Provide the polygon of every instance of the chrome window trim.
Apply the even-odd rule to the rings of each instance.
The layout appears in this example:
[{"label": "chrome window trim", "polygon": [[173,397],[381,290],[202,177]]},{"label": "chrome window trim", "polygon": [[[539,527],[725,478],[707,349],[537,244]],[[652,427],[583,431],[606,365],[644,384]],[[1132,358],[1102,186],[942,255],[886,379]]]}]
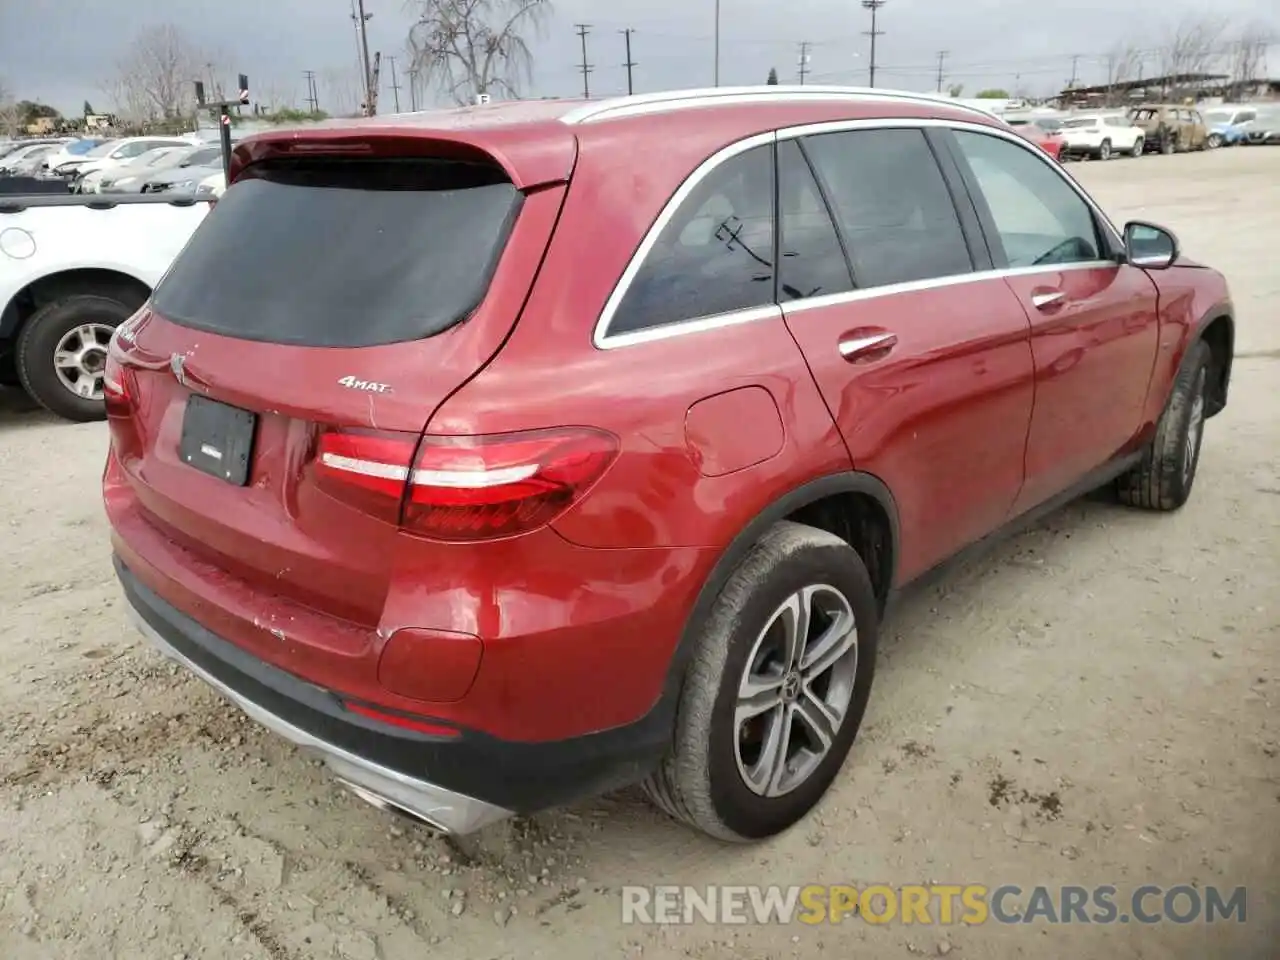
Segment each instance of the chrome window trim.
[{"label": "chrome window trim", "polygon": [[[614,288],[595,326],[592,343],[600,349],[624,344],[620,341],[641,342],[658,337],[636,339],[637,334],[646,333],[648,329],[665,331],[681,325],[734,316],[738,311],[707,318],[691,318],[640,331],[632,331],[612,337],[608,336],[608,328],[622,300],[662,232],[688,197],[708,175],[729,160],[757,147],[772,144],[777,139],[774,131],[745,138],[721,149],[706,160],[693,171],[669,199],[649,229]],[[747,308],[752,311],[776,304],[768,304],[758,308]]]},{"label": "chrome window trim", "polygon": [[778,103],[826,100],[905,102],[931,106],[945,106],[974,115],[992,118],[993,114],[978,107],[931,94],[882,88],[832,85],[776,85],[767,87],[756,86],[696,88],[612,98],[585,104],[568,111],[558,118],[561,122],[571,126],[606,120],[701,107],[767,103]]},{"label": "chrome window trim", "polygon": [[610,336],[609,324],[660,234],[691,193],[720,165],[745,151],[774,142],[825,133],[873,129],[912,129],[941,128],[991,135],[1005,140],[1033,154],[1051,169],[1087,204],[1116,244],[1123,246],[1122,235],[1093,199],[1065,171],[1055,168],[1051,158],[1012,131],[987,124],[939,118],[877,118],[873,119],[839,120],[793,126],[739,140],[712,155],[695,169],[669,199],[649,229],[611,293],[593,329],[592,343],[599,349],[612,349],[702,332],[821,307],[982,280],[1073,270],[1118,267],[1117,261],[1101,259],[1093,261],[988,270],[861,289],[684,320]]}]

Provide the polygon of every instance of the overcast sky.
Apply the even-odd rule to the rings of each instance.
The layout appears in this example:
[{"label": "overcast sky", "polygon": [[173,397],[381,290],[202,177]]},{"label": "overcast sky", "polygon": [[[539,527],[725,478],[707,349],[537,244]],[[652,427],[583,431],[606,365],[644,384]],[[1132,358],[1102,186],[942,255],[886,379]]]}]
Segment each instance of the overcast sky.
[{"label": "overcast sky", "polygon": [[[86,99],[102,110],[109,101],[102,89],[131,38],[143,27],[163,20],[174,24],[207,53],[218,79],[230,88],[238,71],[248,73],[254,92],[302,106],[307,94],[303,70],[317,71],[322,109],[354,109],[357,72],[356,36],[350,13],[352,0],[0,0],[0,77],[15,96],[47,102],[75,114]],[[938,52],[947,49],[946,82],[964,84],[967,94],[992,85],[1039,95],[1058,89],[1072,76],[1074,54],[1081,83],[1105,80],[1105,53],[1119,40],[1150,50],[1159,46],[1163,34],[1184,16],[1213,9],[1237,28],[1256,21],[1280,33],[1280,6],[1273,0],[889,0],[879,13],[877,85],[922,90],[935,88]],[[715,0],[554,0],[554,15],[534,43],[535,67],[527,95],[581,96],[581,50],[574,24],[588,22],[591,95],[625,92],[624,42],[620,29],[631,26],[636,91],[712,84]],[[810,82],[867,83],[869,16],[857,0],[721,0],[721,83],[760,83],[774,66],[784,83],[795,81],[800,41],[811,42]],[[368,0],[370,48],[396,58],[403,85],[404,43],[414,4],[396,0]],[[384,112],[394,106],[389,64],[384,65],[381,99]],[[1269,73],[1280,74],[1280,47],[1271,47]],[[1154,52],[1143,70],[1148,77],[1159,68]],[[401,90],[402,107],[408,109],[408,93]]]}]

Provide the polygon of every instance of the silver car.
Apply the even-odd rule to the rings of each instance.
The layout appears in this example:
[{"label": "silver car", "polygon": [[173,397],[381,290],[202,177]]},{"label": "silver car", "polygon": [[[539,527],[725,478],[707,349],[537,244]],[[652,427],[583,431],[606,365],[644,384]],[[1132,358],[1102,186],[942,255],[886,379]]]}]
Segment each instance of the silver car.
[{"label": "silver car", "polygon": [[102,191],[108,193],[153,193],[152,184],[186,180],[188,176],[187,171],[213,164],[221,164],[221,150],[219,146],[200,145],[170,154],[148,168],[129,170],[126,175],[103,184]]}]

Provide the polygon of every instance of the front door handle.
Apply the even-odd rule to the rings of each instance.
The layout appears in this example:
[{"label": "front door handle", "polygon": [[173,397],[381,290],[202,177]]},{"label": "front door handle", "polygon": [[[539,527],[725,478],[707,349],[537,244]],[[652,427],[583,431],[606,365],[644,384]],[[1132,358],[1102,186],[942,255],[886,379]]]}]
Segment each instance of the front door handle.
[{"label": "front door handle", "polygon": [[1041,290],[1033,293],[1031,297],[1032,304],[1038,309],[1043,310],[1058,304],[1065,299],[1065,293],[1060,290]]},{"label": "front door handle", "polygon": [[897,336],[889,331],[877,330],[852,331],[844,336],[839,342],[838,348],[842,358],[851,363],[862,361],[886,353],[897,344]]}]

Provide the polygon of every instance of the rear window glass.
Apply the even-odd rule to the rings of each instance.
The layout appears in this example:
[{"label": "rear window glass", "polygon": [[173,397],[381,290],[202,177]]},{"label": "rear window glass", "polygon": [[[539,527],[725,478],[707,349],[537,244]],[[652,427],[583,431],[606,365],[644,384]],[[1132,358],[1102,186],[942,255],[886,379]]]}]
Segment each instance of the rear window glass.
[{"label": "rear window glass", "polygon": [[520,207],[522,195],[495,166],[447,160],[343,161],[315,159],[249,167],[205,219],[154,293],[155,310],[180,325],[243,339],[313,346],[354,347],[408,341],[436,335],[467,317],[483,298]]}]

